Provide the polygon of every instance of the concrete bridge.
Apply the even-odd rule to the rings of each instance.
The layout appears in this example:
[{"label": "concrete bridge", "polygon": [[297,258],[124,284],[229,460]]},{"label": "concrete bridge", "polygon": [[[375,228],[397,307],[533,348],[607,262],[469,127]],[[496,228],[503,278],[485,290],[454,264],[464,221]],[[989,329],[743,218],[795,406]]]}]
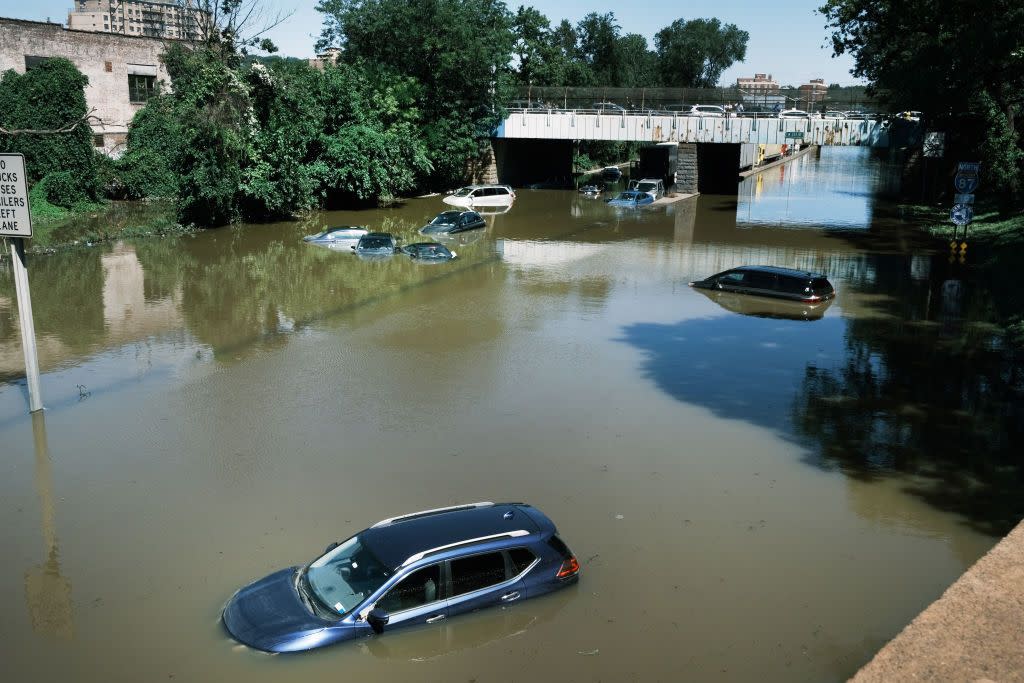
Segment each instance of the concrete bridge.
[{"label": "concrete bridge", "polygon": [[569,140],[739,144],[791,144],[795,142],[818,145],[869,145],[875,147],[888,147],[888,126],[875,120],[770,118],[753,116],[722,118],[681,116],[668,113],[618,113],[568,110],[526,110],[511,113],[498,127],[493,136],[497,139]]},{"label": "concrete bridge", "polygon": [[836,118],[774,118],[761,115],[722,118],[685,116],[670,112],[638,112],[552,109],[513,110],[499,125],[493,136],[494,162],[485,177],[487,181],[522,185],[572,178],[572,156],[576,141],[605,141],[650,143],[672,148],[670,168],[659,174],[667,184],[684,193],[710,192],[729,193],[735,190],[740,170],[757,165],[761,158],[778,155],[782,144],[790,147],[844,145],[889,147],[889,124],[885,122]]}]

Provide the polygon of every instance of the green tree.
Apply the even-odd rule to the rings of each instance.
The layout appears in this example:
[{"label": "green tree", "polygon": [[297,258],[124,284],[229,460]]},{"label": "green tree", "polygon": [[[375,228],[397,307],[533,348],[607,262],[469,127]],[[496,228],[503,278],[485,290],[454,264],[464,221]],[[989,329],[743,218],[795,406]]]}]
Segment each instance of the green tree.
[{"label": "green tree", "polygon": [[646,38],[638,34],[628,34],[618,39],[616,47],[617,54],[618,71],[615,80],[618,87],[650,87],[659,85],[660,79],[657,57],[656,53],[649,49]]},{"label": "green tree", "polygon": [[663,84],[672,87],[694,87],[709,88],[717,85],[723,71],[735,62],[744,60],[749,33],[732,24],[722,24],[717,18],[686,20],[678,19],[658,32],[655,37],[656,50]]},{"label": "green tree", "polygon": [[[415,79],[422,87],[420,106],[431,128],[439,127],[469,137],[464,140],[442,141],[428,129],[422,132],[434,170],[433,182],[444,185],[462,181],[468,164],[474,159],[499,119],[499,103],[507,98],[512,82],[509,66],[513,48],[512,16],[501,0],[320,0],[316,8],[324,14],[325,23],[318,46],[336,45],[343,48],[342,58],[344,62],[373,64]],[[468,155],[451,159],[451,154]]]},{"label": "green tree", "polygon": [[180,129],[174,109],[172,96],[158,95],[149,99],[144,107],[136,113],[130,125],[126,143],[126,151],[115,164],[114,172],[126,197],[136,199],[147,197],[158,197],[173,198],[177,191],[177,176],[175,161],[179,143]]},{"label": "green tree", "polygon": [[96,165],[84,89],[89,80],[69,61],[61,58],[50,58],[21,75],[9,69],[0,79],[0,128],[9,131],[64,131],[6,134],[0,131],[0,151],[25,154],[27,175],[30,182],[38,182],[49,174],[66,173],[61,182],[63,201],[72,203],[81,197],[95,198],[97,191]]},{"label": "green tree", "polygon": [[868,79],[873,93],[895,110],[912,109],[925,111],[931,124],[947,127],[951,133],[950,153],[962,155],[985,153],[983,171],[987,185],[1011,197],[1020,197],[1024,172],[1021,137],[1016,120],[1024,103],[1024,7],[1017,0],[982,0],[972,3],[933,3],[922,0],[829,0],[819,10],[827,19],[835,54],[850,54],[854,59],[853,75]]},{"label": "green tree", "polygon": [[620,58],[618,46],[620,26],[616,23],[614,11],[604,14],[591,13],[581,19],[576,28],[579,56],[591,71],[596,85],[617,85]]}]

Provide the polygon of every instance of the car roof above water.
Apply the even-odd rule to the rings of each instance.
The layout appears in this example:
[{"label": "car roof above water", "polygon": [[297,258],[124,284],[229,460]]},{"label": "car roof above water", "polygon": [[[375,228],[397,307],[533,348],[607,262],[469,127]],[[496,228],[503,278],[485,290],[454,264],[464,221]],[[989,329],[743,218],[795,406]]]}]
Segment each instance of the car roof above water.
[{"label": "car roof above water", "polygon": [[384,565],[396,569],[415,554],[472,539],[476,539],[516,531],[523,530],[532,535],[554,527],[544,514],[524,503],[478,503],[469,505],[423,512],[381,521],[361,533],[360,537]]},{"label": "car roof above water", "polygon": [[813,279],[820,278],[826,278],[825,274],[810,271],[774,266],[769,266],[759,265],[757,266],[743,266],[730,269],[728,272],[738,271],[755,272],[763,272],[792,277]]}]

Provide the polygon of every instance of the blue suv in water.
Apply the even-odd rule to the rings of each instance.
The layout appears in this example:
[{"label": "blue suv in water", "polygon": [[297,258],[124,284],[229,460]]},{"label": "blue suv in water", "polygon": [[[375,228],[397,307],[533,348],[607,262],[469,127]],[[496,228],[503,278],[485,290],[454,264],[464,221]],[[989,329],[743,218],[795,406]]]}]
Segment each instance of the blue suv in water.
[{"label": "blue suv in water", "polygon": [[307,565],[280,570],[239,590],[226,605],[222,618],[227,631],[240,643],[268,652],[297,652],[405,626],[434,623],[465,612],[512,603],[556,590],[579,580],[579,562],[558,535],[555,525],[543,512],[527,504],[482,502],[418,512],[384,520],[342,542],[330,544],[324,554]]}]

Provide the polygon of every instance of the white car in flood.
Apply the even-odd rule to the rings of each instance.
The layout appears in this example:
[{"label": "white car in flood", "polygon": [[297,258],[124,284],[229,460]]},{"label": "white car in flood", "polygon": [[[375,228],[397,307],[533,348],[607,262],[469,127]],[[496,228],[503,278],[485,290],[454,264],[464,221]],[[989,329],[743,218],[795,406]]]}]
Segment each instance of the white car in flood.
[{"label": "white car in flood", "polygon": [[456,206],[472,207],[489,206],[510,206],[515,198],[515,193],[509,185],[472,185],[461,188],[443,199],[445,203]]}]

